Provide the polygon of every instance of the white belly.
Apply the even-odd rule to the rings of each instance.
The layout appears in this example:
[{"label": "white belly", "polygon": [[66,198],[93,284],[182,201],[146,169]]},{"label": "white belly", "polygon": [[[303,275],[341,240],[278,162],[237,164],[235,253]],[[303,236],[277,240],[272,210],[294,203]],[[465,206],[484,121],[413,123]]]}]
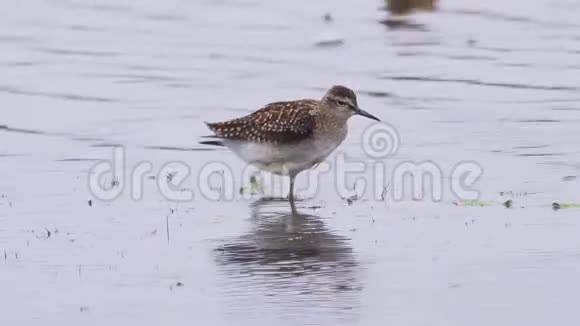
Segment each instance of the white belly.
[{"label": "white belly", "polygon": [[253,165],[259,169],[267,171],[275,174],[284,175],[296,174],[321,162],[340,145],[342,141],[318,140],[310,140],[293,144],[285,145],[281,145],[261,143],[234,141],[226,141],[224,144],[246,162]]}]

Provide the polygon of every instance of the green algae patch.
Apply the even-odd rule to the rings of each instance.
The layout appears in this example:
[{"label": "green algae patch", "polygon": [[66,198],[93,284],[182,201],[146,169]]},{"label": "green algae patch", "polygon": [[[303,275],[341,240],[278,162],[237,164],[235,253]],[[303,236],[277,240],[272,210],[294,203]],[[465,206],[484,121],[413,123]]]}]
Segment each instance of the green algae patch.
[{"label": "green algae patch", "polygon": [[552,209],[557,210],[561,209],[576,208],[580,208],[580,203],[570,202],[559,202],[561,203],[556,202],[552,204]]},{"label": "green algae patch", "polygon": [[492,201],[472,200],[458,200],[453,202],[454,205],[460,207],[482,207],[495,206],[500,204],[502,203]]}]

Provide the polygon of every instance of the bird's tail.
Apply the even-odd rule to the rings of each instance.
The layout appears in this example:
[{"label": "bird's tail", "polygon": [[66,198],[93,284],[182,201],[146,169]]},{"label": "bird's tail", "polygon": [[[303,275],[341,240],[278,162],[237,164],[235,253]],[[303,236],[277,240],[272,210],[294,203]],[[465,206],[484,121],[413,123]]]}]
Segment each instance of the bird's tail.
[{"label": "bird's tail", "polygon": [[218,146],[225,146],[222,139],[218,138],[214,136],[204,136],[201,138],[207,138],[208,140],[199,141],[199,144],[203,145]]}]

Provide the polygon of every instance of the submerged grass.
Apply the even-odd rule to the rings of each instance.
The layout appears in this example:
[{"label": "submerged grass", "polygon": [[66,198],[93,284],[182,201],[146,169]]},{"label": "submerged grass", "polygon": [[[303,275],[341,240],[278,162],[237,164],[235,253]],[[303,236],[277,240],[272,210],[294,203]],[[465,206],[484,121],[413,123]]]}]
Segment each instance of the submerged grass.
[{"label": "submerged grass", "polygon": [[552,208],[555,210],[571,208],[580,208],[580,203],[570,202],[564,202],[558,203],[556,202],[552,204]]},{"label": "submerged grass", "polygon": [[[512,200],[508,200],[504,202],[496,201],[471,200],[457,200],[452,202],[455,206],[464,207],[480,207],[497,206],[501,205],[507,208],[511,208],[515,206]],[[580,203],[574,202],[554,202],[551,206],[553,210],[565,209],[576,208],[580,208]],[[520,208],[524,208],[522,205]]]}]

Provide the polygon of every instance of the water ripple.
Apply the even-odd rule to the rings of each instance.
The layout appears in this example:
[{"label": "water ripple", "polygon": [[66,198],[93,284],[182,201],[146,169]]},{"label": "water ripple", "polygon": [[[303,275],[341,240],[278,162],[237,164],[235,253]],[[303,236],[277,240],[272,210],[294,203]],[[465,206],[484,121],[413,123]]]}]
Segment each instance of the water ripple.
[{"label": "water ripple", "polygon": [[6,93],[18,95],[38,96],[56,99],[60,99],[76,101],[102,102],[112,103],[113,102],[122,102],[122,100],[118,99],[85,95],[66,93],[54,93],[38,91],[34,91],[21,89],[14,87],[4,86],[0,86],[0,93]]},{"label": "water ripple", "polygon": [[456,83],[481,86],[497,87],[519,89],[536,90],[559,91],[571,91],[576,92],[580,91],[580,87],[566,86],[559,86],[537,85],[515,83],[497,82],[488,82],[470,79],[450,78],[427,77],[413,76],[384,76],[379,79],[399,81],[433,82],[452,83]]}]

